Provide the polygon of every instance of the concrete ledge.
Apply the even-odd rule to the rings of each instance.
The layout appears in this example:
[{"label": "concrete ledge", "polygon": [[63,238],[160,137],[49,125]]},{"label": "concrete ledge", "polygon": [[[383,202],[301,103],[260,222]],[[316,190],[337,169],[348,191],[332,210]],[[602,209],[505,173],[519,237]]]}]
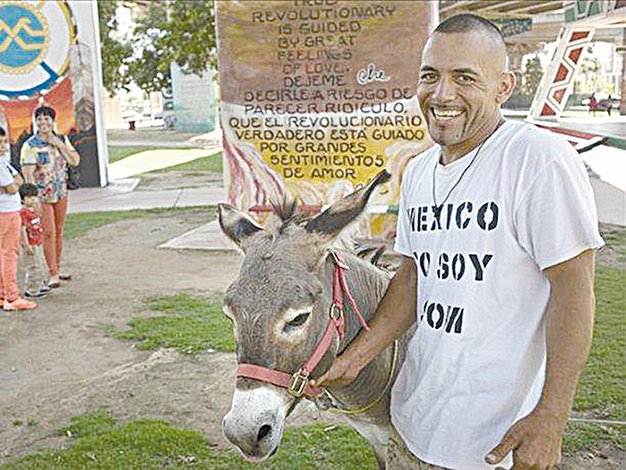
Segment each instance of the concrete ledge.
[{"label": "concrete ledge", "polygon": [[159,246],[159,248],[180,249],[198,249],[202,250],[231,251],[238,251],[237,246],[223,234],[216,219],[193,230],[175,238]]}]

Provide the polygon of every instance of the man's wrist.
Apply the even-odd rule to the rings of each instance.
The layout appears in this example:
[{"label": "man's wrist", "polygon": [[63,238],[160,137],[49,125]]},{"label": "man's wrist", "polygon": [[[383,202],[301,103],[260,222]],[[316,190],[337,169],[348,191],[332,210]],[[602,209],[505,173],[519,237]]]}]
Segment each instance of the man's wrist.
[{"label": "man's wrist", "polygon": [[562,405],[558,406],[554,404],[550,404],[543,400],[540,401],[532,412],[536,415],[541,416],[542,420],[550,421],[564,428],[568,420],[570,412],[570,408],[565,409]]}]

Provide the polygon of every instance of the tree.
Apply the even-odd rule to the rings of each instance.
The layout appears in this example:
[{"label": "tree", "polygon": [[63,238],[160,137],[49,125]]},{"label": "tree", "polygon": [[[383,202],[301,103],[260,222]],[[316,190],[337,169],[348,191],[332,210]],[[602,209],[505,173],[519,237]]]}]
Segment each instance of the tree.
[{"label": "tree", "polygon": [[101,40],[102,59],[103,71],[102,71],[104,86],[111,95],[120,89],[126,87],[130,81],[125,64],[132,55],[132,47],[126,42],[115,37],[118,27],[118,22],[115,13],[118,7],[118,0],[97,1],[100,34]]},{"label": "tree", "polygon": [[537,55],[525,61],[523,76],[523,88],[522,86],[523,93],[529,96],[534,96],[544,74],[539,57]]},{"label": "tree", "polygon": [[[158,91],[171,85],[170,66],[172,62],[176,62],[184,72],[201,75],[211,66],[216,67],[216,46],[214,8],[213,0],[203,0],[170,2],[163,0],[154,0],[137,6],[141,13],[130,42],[120,44],[127,47],[124,58],[110,56],[103,42],[104,62],[111,62],[111,67],[115,69],[115,63],[122,66],[119,78],[110,72],[105,85],[109,90],[123,87],[130,79],[146,91]],[[113,48],[112,52],[119,53],[118,44],[111,42],[106,45]],[[114,29],[118,24],[110,22],[106,26]],[[100,4],[118,3],[114,2],[97,2],[100,10]],[[111,4],[102,9],[114,10]]]}]

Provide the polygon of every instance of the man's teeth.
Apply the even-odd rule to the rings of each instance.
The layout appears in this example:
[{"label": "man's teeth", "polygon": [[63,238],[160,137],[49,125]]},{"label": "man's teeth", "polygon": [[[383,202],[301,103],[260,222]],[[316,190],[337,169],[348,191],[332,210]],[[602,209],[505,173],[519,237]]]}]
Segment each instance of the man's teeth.
[{"label": "man's teeth", "polygon": [[462,114],[462,110],[437,110],[433,109],[433,113],[436,119],[443,119],[445,120],[454,118]]}]

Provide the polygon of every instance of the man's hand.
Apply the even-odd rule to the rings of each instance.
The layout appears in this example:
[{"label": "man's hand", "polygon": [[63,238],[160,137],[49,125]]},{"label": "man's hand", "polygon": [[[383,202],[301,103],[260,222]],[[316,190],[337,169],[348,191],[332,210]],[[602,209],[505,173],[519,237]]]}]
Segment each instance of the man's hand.
[{"label": "man's hand", "polygon": [[509,452],[513,450],[513,470],[530,469],[550,469],[561,461],[561,449],[564,426],[563,420],[546,414],[537,409],[527,416],[515,423],[504,436],[499,445],[494,448],[485,458],[486,462],[493,465],[499,463]]},{"label": "man's hand", "polygon": [[351,344],[344,350],[343,354],[337,356],[328,370],[311,384],[316,386],[340,388],[354,381],[362,369],[390,344],[410,328],[415,321],[416,289],[417,280],[415,263],[412,258],[403,257],[399,269],[391,281],[378,309],[378,313],[370,325],[370,331],[362,330]]},{"label": "man's hand", "polygon": [[320,387],[342,387],[354,381],[361,370],[361,367],[356,366],[353,360],[351,360],[343,355],[339,355],[333,362],[329,369],[321,376],[317,380],[312,381],[312,385]]}]

